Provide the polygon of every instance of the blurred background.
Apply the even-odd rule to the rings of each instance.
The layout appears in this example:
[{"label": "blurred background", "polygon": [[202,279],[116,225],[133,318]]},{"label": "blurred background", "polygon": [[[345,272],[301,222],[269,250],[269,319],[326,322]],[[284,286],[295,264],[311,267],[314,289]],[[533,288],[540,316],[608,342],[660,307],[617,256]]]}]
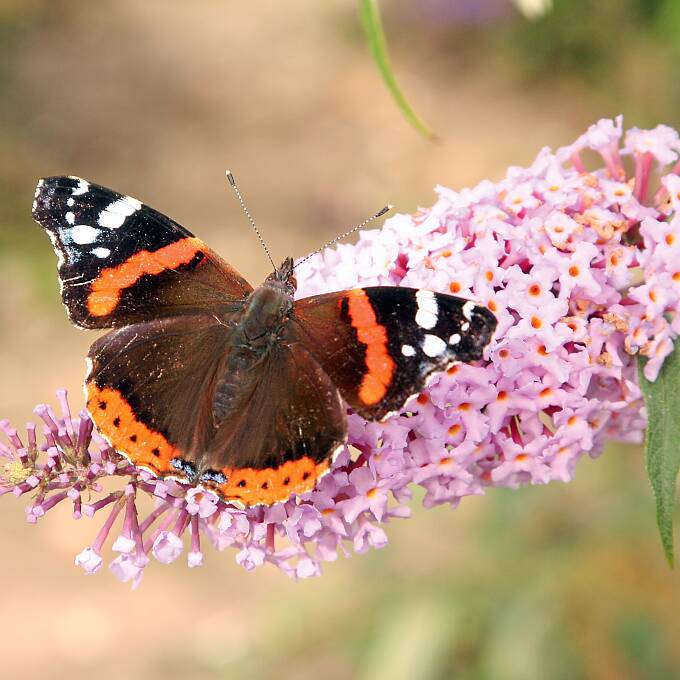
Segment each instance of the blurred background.
[{"label": "blurred background", "polygon": [[[565,145],[598,118],[623,113],[626,126],[680,125],[680,92],[677,75],[680,46],[680,4],[675,0],[555,0],[551,11],[531,23],[507,0],[392,0],[381,5],[395,71],[414,108],[441,136],[439,145],[427,141],[406,124],[379,78],[362,35],[356,3],[339,0],[140,2],[132,0],[4,0],[0,1],[0,414],[22,427],[37,402],[53,401],[54,388],[65,385],[78,409],[85,354],[95,335],[71,328],[59,301],[53,248],[29,215],[37,177],[72,173],[128,193],[169,214],[205,239],[254,283],[268,274],[268,262],[225,183],[224,168],[232,168],[276,259],[304,255],[390,201],[403,213],[432,204],[435,183],[458,188],[501,177],[507,165],[528,165],[542,145]],[[388,547],[326,566],[324,577],[295,584],[271,567],[248,574],[233,562],[233,553],[208,553],[205,568],[189,572],[182,560],[173,566],[152,565],[134,594],[105,570],[88,579],[72,565],[74,555],[91,542],[98,525],[54,511],[34,528],[24,524],[22,500],[1,499],[0,652],[4,678],[321,678],[328,679],[668,679],[680,677],[679,576],[666,566],[656,532],[652,500],[644,474],[641,448],[612,444],[600,460],[583,460],[572,484],[492,491],[485,497],[465,499],[459,509],[415,510],[413,519],[388,526]]]}]

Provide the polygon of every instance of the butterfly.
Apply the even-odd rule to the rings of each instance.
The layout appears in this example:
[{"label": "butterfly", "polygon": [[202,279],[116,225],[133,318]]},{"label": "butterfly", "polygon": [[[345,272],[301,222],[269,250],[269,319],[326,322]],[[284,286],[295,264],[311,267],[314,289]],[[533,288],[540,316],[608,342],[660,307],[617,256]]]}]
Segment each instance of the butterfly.
[{"label": "butterfly", "polygon": [[84,329],[113,329],[90,346],[85,383],[87,410],[102,436],[137,467],[215,491],[224,501],[243,507],[273,504],[313,489],[347,439],[347,407],[367,420],[379,421],[396,411],[423,388],[428,376],[455,363],[479,360],[496,327],[496,319],[486,308],[453,296],[405,287],[375,286],[322,294],[297,300],[293,258],[287,258],[255,289],[213,250],[178,223],[137,200],[80,178],[59,176],[39,180],[31,214],[51,238],[57,257],[62,299],[72,323]]}]

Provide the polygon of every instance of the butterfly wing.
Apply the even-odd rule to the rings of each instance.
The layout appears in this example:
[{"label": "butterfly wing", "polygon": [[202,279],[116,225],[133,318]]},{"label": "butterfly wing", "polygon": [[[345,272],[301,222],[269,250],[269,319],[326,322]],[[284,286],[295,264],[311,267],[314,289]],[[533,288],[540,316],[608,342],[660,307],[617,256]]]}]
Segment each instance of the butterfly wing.
[{"label": "butterfly wing", "polygon": [[285,500],[293,493],[303,493],[312,489],[327,470],[334,453],[346,440],[346,422],[345,409],[337,389],[314,357],[302,345],[281,343],[274,346],[262,363],[253,368],[254,380],[245,377],[240,401],[222,420],[203,462],[203,467],[221,472],[225,480],[216,487],[225,499],[245,505],[269,504]]},{"label": "butterfly wing", "polygon": [[227,353],[231,329],[211,314],[195,313],[147,321],[111,331],[93,344],[89,352],[89,370],[85,383],[88,410],[99,431],[114,447],[134,463],[161,475],[174,474],[178,460],[197,460],[203,454],[215,430],[212,415],[212,395]]},{"label": "butterfly wing", "polygon": [[102,435],[132,462],[162,476],[176,477],[213,488],[226,500],[246,506],[284,501],[293,493],[309,492],[327,469],[333,453],[346,439],[345,410],[335,386],[313,357],[301,346],[276,345],[263,361],[250,365],[246,374],[238,374],[238,399],[232,409],[215,418],[215,397],[224,378],[230,376],[230,360],[239,352],[230,341],[232,329],[211,315],[189,314],[171,318],[154,320],[115,330],[94,343],[89,353],[91,368],[86,381],[87,409]]},{"label": "butterfly wing", "polygon": [[166,216],[132,198],[76,177],[50,177],[39,181],[32,213],[34,218],[50,236],[57,256],[62,299],[74,324],[86,328],[118,327],[146,320],[191,312],[214,305],[223,308],[234,307],[252,291],[252,287],[232,268],[190,232]]},{"label": "butterfly wing", "polygon": [[455,362],[468,362],[480,359],[496,326],[496,319],[487,309],[457,297],[404,287],[369,287],[360,289],[319,295],[296,301],[291,328],[292,333],[314,356],[339,389],[343,397],[355,412],[368,419],[380,419],[400,408],[413,395],[421,390],[430,374],[444,369]]}]

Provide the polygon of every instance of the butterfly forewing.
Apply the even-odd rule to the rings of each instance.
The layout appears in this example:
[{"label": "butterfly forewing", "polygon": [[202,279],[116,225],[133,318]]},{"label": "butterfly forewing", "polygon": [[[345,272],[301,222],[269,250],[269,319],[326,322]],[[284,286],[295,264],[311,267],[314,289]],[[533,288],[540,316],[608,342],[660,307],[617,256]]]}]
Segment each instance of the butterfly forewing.
[{"label": "butterfly forewing", "polygon": [[369,287],[320,295],[297,301],[294,308],[294,334],[316,357],[354,411],[369,419],[379,419],[401,407],[407,399],[421,389],[429,375],[458,361],[467,362],[480,359],[496,325],[496,320],[486,308],[453,296],[402,287]]},{"label": "butterfly forewing", "polygon": [[240,275],[190,232],[169,218],[137,200],[79,178],[69,177],[51,177],[39,181],[32,216],[49,234],[57,255],[63,301],[73,322],[80,327],[101,328],[127,325],[139,321],[190,312],[216,305],[234,305],[245,298],[252,288]]}]

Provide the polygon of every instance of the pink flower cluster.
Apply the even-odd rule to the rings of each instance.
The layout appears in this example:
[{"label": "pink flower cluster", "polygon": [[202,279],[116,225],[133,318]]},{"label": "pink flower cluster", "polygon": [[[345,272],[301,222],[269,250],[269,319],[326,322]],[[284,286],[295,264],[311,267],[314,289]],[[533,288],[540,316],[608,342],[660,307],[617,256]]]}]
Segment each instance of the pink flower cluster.
[{"label": "pink flower cluster", "polygon": [[[484,493],[485,487],[568,481],[583,452],[598,455],[607,439],[639,441],[646,423],[636,374],[637,354],[647,358],[645,373],[653,381],[680,328],[680,162],[679,134],[666,126],[623,133],[621,118],[599,121],[571,145],[554,152],[544,148],[530,168],[510,168],[505,179],[456,192],[439,186],[434,207],[387,220],[382,230],[362,231],[357,245],[341,245],[310,258],[297,271],[300,296],[367,285],[403,285],[456,294],[486,305],[498,318],[498,329],[482,363],[456,366],[438,376],[398,414],[383,423],[369,423],[354,414],[349,417],[349,446],[312,492],[268,508],[234,509],[206,491],[155,479],[121,459],[95,432],[88,418],[72,419],[63,393],[60,418],[45,406],[37,410],[45,425],[45,445],[38,446],[35,426],[29,426],[25,443],[6,422],[0,423],[10,445],[0,445],[0,492],[33,495],[27,518],[34,522],[58,502],[71,500],[75,516],[105,517],[95,541],[75,559],[90,574],[103,565],[102,550],[120,515],[123,520],[111,547],[118,555],[109,565],[117,577],[137,585],[151,556],[166,564],[178,558],[188,542],[188,566],[202,565],[202,535],[218,549],[236,548],[236,561],[249,570],[270,561],[294,578],[319,575],[321,562],[387,544],[384,526],[393,518],[407,517],[414,484],[425,488],[424,505],[456,504],[465,496]],[[120,491],[103,494],[100,479],[118,475],[124,482]],[[155,507],[141,520],[140,496],[152,496]]]}]

